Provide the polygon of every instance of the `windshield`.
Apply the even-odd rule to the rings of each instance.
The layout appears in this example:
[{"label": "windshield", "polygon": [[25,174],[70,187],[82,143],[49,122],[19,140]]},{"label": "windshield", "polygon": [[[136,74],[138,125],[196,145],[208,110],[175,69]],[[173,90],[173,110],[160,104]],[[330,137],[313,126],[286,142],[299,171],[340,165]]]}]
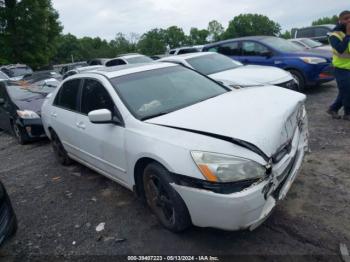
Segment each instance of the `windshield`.
[{"label": "windshield", "polygon": [[284,39],[279,38],[275,37],[267,37],[261,40],[261,41],[266,44],[282,52],[291,52],[304,51],[304,48],[298,46]]},{"label": "windshield", "polygon": [[318,47],[323,46],[323,44],[317,41],[310,39],[304,39],[300,40],[302,42],[306,45],[311,48],[315,48]]},{"label": "windshield", "polygon": [[153,62],[153,59],[150,58],[146,56],[135,56],[137,57],[133,57],[125,59],[129,64],[131,64],[146,63]]},{"label": "windshield", "polygon": [[7,87],[7,90],[10,96],[15,100],[24,100],[34,98],[38,96],[38,95],[34,93],[29,91],[29,90],[21,88],[21,86],[17,86],[13,85]]},{"label": "windshield", "polygon": [[0,71],[0,80],[4,80],[5,79],[6,80],[10,78],[4,73]]},{"label": "windshield", "polygon": [[173,66],[165,68],[136,73],[111,79],[112,84],[119,94],[124,103],[135,117],[139,119],[144,120],[164,114],[169,113],[222,94],[228,92],[225,88],[197,73],[181,66]]},{"label": "windshield", "polygon": [[240,62],[235,61],[225,56],[218,54],[212,54],[208,55],[192,58],[185,60],[196,70],[203,74],[208,75],[228,70],[243,66]]}]

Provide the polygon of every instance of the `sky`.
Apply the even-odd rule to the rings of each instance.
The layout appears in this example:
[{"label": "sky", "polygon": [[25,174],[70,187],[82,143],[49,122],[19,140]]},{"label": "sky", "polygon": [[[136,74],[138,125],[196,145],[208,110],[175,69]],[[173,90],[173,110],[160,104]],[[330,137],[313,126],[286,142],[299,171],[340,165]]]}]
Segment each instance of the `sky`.
[{"label": "sky", "polygon": [[119,31],[127,35],[135,33],[140,35],[154,28],[166,28],[173,25],[180,26],[187,34],[192,26],[201,29],[207,28],[209,20],[218,20],[226,29],[230,20],[235,16],[244,13],[256,13],[265,15],[281,25],[283,31],[305,26],[309,25],[315,20],[322,17],[338,14],[342,11],[350,8],[349,0],[293,0],[291,1],[275,0],[159,0],[52,0],[54,8],[59,12],[61,22],[64,27],[64,33],[70,33],[80,37],[86,36],[95,37],[100,37],[104,39],[110,40],[114,38]]}]

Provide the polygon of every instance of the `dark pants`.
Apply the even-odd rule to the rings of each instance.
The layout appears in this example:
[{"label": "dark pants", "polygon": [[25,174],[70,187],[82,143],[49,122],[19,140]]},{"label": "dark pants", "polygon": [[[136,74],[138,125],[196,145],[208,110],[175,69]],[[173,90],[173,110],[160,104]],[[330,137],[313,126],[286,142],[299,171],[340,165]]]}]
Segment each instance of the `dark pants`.
[{"label": "dark pants", "polygon": [[343,106],[346,115],[350,115],[350,70],[335,68],[335,76],[337,83],[337,84],[339,91],[338,95],[335,101],[331,106],[330,109],[333,111],[338,112]]}]

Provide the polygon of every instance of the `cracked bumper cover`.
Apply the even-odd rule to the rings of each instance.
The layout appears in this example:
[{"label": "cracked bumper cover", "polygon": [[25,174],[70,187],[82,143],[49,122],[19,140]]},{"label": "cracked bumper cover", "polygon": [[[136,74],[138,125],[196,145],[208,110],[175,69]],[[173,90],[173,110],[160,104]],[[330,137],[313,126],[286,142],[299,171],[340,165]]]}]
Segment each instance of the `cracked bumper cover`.
[{"label": "cracked bumper cover", "polygon": [[[294,154],[290,158],[293,164],[288,171],[288,175],[278,182],[276,178],[271,178],[250,187],[240,192],[229,194],[223,194],[217,193],[207,190],[173,184],[172,185],[185,202],[190,214],[193,225],[201,227],[209,227],[227,230],[239,230],[248,229],[253,230],[262,224],[269,216],[278,202],[286,197],[286,195],[300,170],[307,147],[307,132],[298,135],[298,140],[294,145]],[[285,168],[287,164],[282,163],[276,169],[281,169]],[[265,192],[268,187],[268,193]]]}]

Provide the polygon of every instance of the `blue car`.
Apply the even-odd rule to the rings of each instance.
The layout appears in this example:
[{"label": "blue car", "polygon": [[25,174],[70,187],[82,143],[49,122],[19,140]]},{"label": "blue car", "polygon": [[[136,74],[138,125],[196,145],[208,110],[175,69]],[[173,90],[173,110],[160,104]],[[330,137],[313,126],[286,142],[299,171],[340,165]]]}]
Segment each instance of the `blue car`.
[{"label": "blue car", "polygon": [[219,42],[203,46],[203,51],[217,52],[239,61],[244,64],[248,64],[274,66],[284,69],[290,72],[299,83],[299,91],[303,91],[306,86],[312,86],[327,82],[334,80],[332,62],[332,56],[331,52],[315,50],[306,50],[284,39],[270,36],[253,36],[249,37],[239,38]]}]

